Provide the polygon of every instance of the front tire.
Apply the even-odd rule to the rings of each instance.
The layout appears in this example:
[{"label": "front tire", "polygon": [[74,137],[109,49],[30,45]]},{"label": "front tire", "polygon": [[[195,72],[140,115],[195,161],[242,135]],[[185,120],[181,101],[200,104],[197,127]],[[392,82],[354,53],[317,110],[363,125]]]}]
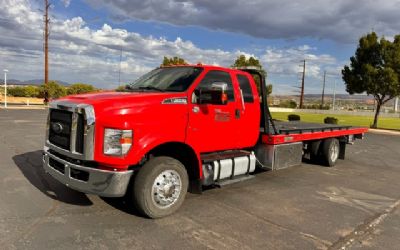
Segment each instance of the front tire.
[{"label": "front tire", "polygon": [[139,171],[135,178],[135,181],[133,187],[133,199],[139,212],[150,218],[159,218],[167,216],[178,210],[184,201],[188,187],[188,175],[186,170],[182,163],[173,158],[164,156],[151,158]]},{"label": "front tire", "polygon": [[339,140],[335,138],[330,138],[325,140],[324,140],[322,148],[322,156],[324,161],[327,166],[332,167],[335,165],[339,157],[340,146],[339,145]]}]

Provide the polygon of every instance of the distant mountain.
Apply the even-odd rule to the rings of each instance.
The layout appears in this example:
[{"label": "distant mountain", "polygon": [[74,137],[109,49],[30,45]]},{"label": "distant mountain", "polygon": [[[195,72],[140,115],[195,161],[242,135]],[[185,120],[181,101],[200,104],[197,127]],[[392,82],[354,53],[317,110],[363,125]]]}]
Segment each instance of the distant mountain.
[{"label": "distant mountain", "polygon": [[[337,94],[335,95],[336,99],[351,100],[369,100],[374,98],[371,96],[363,95],[359,95],[341,94]],[[304,94],[304,98],[307,99],[321,99],[321,94]],[[285,99],[291,98],[296,97],[294,98],[299,98],[299,95],[272,95],[275,97]],[[325,98],[333,98],[333,95],[331,94],[325,94]]]},{"label": "distant mountain", "polygon": [[[44,81],[43,79],[37,79],[27,80],[23,81],[15,79],[7,79],[7,84],[14,85],[41,85],[45,82]],[[64,86],[69,86],[71,85],[67,82],[58,80],[53,80]],[[0,84],[4,84],[4,79],[0,79]]]},{"label": "distant mountain", "polygon": [[[337,94],[334,96],[338,99],[342,99],[357,100],[362,100],[373,99],[373,97],[371,96],[363,95],[359,95],[341,94]],[[314,99],[321,99],[321,94],[305,94],[304,96],[305,98]],[[333,95],[331,94],[325,94],[325,97],[329,98],[333,98]]]}]

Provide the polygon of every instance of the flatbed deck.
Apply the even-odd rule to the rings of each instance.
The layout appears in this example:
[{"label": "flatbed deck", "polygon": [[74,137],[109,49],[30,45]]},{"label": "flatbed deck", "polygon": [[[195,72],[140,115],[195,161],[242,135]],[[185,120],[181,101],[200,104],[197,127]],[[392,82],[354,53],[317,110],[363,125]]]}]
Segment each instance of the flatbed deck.
[{"label": "flatbed deck", "polygon": [[[262,142],[268,144],[281,144],[293,142],[297,142],[311,140],[315,140],[333,137],[337,137],[351,135],[360,135],[364,133],[369,129],[365,128],[359,127],[354,127],[345,125],[327,124],[309,123],[297,121],[292,121],[288,122],[282,121],[274,121],[275,129],[276,127],[277,134],[265,134],[262,128],[261,130],[262,136]],[[270,127],[270,131],[274,131],[271,125]]]},{"label": "flatbed deck", "polygon": [[351,126],[341,125],[331,124],[327,124],[309,123],[297,121],[291,121],[287,122],[283,121],[275,121],[274,123],[277,130],[279,134],[287,134],[285,135],[292,134],[301,133],[312,132],[310,133],[317,132],[321,132],[337,130],[342,130],[351,128]]}]

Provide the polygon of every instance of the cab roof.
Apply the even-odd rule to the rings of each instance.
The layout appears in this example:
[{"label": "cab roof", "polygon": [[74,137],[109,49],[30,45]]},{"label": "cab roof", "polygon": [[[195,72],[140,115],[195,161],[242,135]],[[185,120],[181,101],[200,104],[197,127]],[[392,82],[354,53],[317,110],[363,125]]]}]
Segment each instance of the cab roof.
[{"label": "cab roof", "polygon": [[161,66],[161,68],[165,68],[182,67],[199,67],[208,70],[222,70],[229,71],[237,73],[247,73],[247,72],[242,70],[239,68],[232,68],[219,66],[202,64],[183,64],[181,65]]}]

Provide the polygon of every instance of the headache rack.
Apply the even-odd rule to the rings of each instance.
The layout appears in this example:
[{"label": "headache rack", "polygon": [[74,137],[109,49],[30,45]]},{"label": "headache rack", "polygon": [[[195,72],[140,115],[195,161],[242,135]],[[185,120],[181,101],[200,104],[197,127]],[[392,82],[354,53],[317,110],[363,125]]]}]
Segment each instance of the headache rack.
[{"label": "headache rack", "polygon": [[262,134],[273,135],[279,134],[279,132],[276,127],[273,119],[272,118],[268,105],[266,84],[265,83],[265,75],[261,68],[256,66],[247,66],[243,67],[236,67],[234,68],[248,73],[253,76],[256,75],[258,76],[260,80],[261,104],[261,113],[260,130]]}]

